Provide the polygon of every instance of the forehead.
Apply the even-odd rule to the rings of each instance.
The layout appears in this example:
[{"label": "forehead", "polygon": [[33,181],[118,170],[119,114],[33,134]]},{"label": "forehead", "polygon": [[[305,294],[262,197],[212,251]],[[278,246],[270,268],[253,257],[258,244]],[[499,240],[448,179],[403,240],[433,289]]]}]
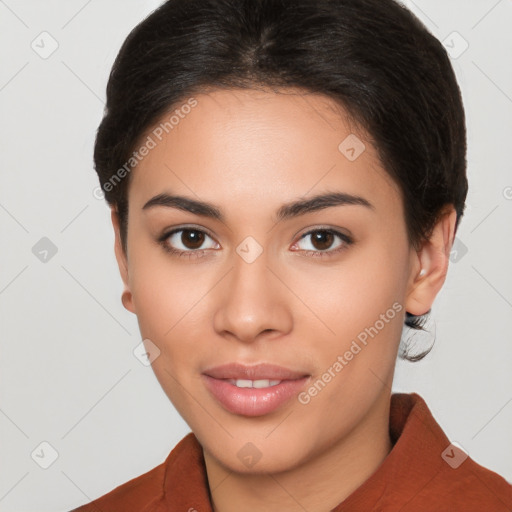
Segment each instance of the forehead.
[{"label": "forehead", "polygon": [[234,196],[248,204],[281,204],[286,200],[326,191],[333,190],[371,197],[378,208],[396,200],[400,194],[398,187],[381,166],[377,151],[370,142],[366,134],[351,121],[343,108],[326,96],[289,89],[278,91],[236,89],[232,90],[217,90],[193,96],[174,106],[172,111],[164,115],[145,135],[145,141],[151,140],[151,149],[132,171],[129,200],[140,206],[150,197],[163,192],[177,192],[215,202],[229,202]]}]

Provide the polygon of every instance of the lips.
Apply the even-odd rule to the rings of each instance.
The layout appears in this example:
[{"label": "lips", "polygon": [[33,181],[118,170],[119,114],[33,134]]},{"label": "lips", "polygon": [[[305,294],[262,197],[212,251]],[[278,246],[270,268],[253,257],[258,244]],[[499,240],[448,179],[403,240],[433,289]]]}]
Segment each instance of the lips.
[{"label": "lips", "polygon": [[203,374],[218,379],[243,380],[277,380],[281,381],[286,380],[298,380],[310,375],[306,372],[298,371],[272,364],[262,363],[250,366],[244,365],[240,363],[230,363],[210,368],[202,372]]},{"label": "lips", "polygon": [[227,411],[234,414],[252,417],[269,414],[283,406],[299,393],[310,380],[310,375],[304,372],[272,364],[262,363],[250,366],[239,363],[230,363],[219,366],[213,367],[203,371],[202,378],[204,384],[214,399]]}]

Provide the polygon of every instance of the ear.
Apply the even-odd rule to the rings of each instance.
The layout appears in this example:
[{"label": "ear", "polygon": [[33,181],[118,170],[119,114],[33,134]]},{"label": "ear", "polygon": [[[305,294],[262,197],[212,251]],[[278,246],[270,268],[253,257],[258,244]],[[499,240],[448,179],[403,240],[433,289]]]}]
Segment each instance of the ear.
[{"label": "ear", "polygon": [[[421,249],[417,251],[415,261],[411,267],[411,273],[409,277],[408,289],[405,302],[405,310],[414,315],[422,315],[427,313],[431,308],[435,298],[445,282],[449,263],[449,258],[455,235],[456,212],[451,204],[444,212],[442,216],[434,228],[430,239],[424,243]],[[419,275],[422,268],[424,273]]]},{"label": "ear", "polygon": [[111,207],[111,217],[113,228],[114,228],[115,238],[114,246],[115,254],[121,277],[124,285],[124,289],[122,295],[122,302],[125,308],[130,312],[135,313],[132,295],[129,284],[129,277],[127,256],[122,247],[120,232],[120,225],[118,211],[113,207]]}]

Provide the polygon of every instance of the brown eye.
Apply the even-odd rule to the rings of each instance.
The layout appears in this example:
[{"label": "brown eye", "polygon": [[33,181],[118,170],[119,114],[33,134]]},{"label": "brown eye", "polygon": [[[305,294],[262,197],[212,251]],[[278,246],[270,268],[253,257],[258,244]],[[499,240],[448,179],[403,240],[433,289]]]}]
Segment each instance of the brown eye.
[{"label": "brown eye", "polygon": [[[209,235],[203,231],[195,228],[177,228],[163,235],[158,241],[170,252],[191,255],[203,252],[204,249],[210,249],[215,248],[215,243]],[[211,240],[210,246],[204,246],[208,238]]]},{"label": "brown eye", "polygon": [[317,231],[312,234],[312,239],[311,237],[312,244],[316,249],[321,251],[329,249],[332,244],[334,239],[334,235],[327,231]]},{"label": "brown eye", "polygon": [[[344,250],[353,243],[352,237],[332,229],[316,229],[308,232],[301,236],[297,246],[304,240],[310,239],[309,248],[306,243],[301,249],[307,253],[317,256],[330,256],[338,253]],[[335,246],[337,237],[340,241]]]},{"label": "brown eye", "polygon": [[189,229],[181,230],[181,237],[179,237],[180,240],[186,248],[191,249],[198,249],[204,242],[205,234],[197,230]]}]

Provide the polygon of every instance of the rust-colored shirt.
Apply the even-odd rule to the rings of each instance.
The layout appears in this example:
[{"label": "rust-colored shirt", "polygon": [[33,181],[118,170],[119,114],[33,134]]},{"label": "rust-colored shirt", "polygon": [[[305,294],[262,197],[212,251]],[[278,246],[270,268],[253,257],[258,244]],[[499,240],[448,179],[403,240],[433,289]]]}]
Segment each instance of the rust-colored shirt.
[{"label": "rust-colored shirt", "polygon": [[[391,395],[389,430],[393,448],[375,472],[341,503],[332,512],[512,512],[512,485],[496,473],[478,464],[449,440],[435,420],[422,397],[415,393],[396,393]],[[94,501],[71,512],[212,512],[212,508],[205,465],[201,446],[193,433],[189,433],[174,448],[163,463],[151,470],[121,485]]]}]

